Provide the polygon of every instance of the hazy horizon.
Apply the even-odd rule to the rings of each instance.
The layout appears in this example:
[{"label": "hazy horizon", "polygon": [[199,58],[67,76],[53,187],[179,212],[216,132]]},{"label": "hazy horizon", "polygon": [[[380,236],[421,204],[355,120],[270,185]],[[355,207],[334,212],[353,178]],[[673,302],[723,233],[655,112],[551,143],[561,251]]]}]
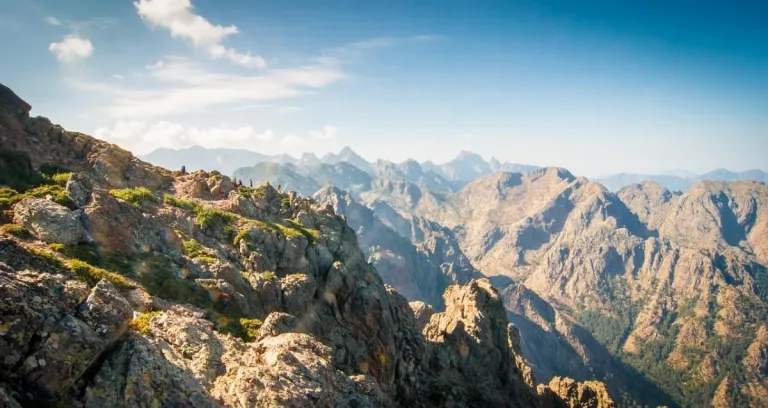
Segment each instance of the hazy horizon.
[{"label": "hazy horizon", "polygon": [[572,4],[568,2],[440,2],[439,6],[415,3],[329,1],[265,2],[194,0],[83,1],[72,3],[45,0],[6,3],[0,11],[0,43],[15,62],[0,67],[1,80],[33,105],[33,111],[68,129],[92,134],[142,155],[160,147],[181,148],[195,145],[244,149],[270,154],[313,152],[319,156],[349,146],[367,160],[447,162],[463,149],[506,162],[568,168],[572,173],[594,177],[618,173],[662,174],[679,169],[701,174],[721,167],[734,171],[765,169],[768,146],[768,44],[768,5],[749,2],[692,5],[681,1],[654,8],[643,2]]}]

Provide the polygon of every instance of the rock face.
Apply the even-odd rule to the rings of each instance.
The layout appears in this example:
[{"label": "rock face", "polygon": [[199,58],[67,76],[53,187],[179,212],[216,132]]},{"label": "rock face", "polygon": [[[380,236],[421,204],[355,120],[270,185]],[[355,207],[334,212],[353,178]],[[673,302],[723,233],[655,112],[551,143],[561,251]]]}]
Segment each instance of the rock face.
[{"label": "rock face", "polygon": [[498,173],[473,181],[455,194],[439,194],[405,182],[382,184],[361,198],[395,230],[408,230],[402,219],[423,218],[450,229],[471,263],[500,287],[512,286],[504,292],[505,302],[522,334],[521,344],[539,379],[547,380],[558,374],[586,380],[596,375],[605,381],[614,394],[626,393],[640,403],[692,406],[711,405],[715,390],[729,377],[728,389],[746,391],[720,393],[733,406],[749,406],[757,403],[765,375],[741,364],[768,313],[768,186],[757,181],[699,182],[683,194],[670,192],[653,183],[644,183],[612,193],[599,184],[575,177],[563,169],[547,168],[524,174]]},{"label": "rock face", "polygon": [[[446,311],[437,314],[421,313],[423,331],[406,299],[385,283],[359,247],[357,235],[331,206],[265,185],[247,189],[216,173],[175,174],[138,161],[127,152],[84,135],[71,134],[41,118],[28,118],[29,108],[5,88],[0,88],[0,142],[28,154],[35,167],[43,163],[74,170],[80,174],[63,193],[84,213],[75,220],[70,210],[52,206],[45,200],[25,198],[11,208],[3,208],[33,233],[23,237],[4,227],[0,232],[0,400],[5,406],[61,404],[74,407],[397,407],[541,407],[530,370],[520,355],[518,332],[508,323],[499,293],[485,279],[449,287],[444,297]],[[90,241],[60,239],[63,222]],[[44,151],[37,144],[53,137],[59,144]],[[4,200],[15,200],[25,193],[4,190]],[[68,245],[50,245],[64,240]]]},{"label": "rock face", "polygon": [[[423,330],[426,339],[441,344],[437,348],[432,365],[437,371],[435,381],[444,381],[459,373],[467,378],[463,381],[453,384],[439,384],[451,390],[448,398],[466,398],[461,394],[469,394],[469,399],[459,401],[469,406],[504,406],[511,401],[519,401],[518,406],[530,406],[535,404],[515,357],[521,352],[513,347],[518,336],[516,327],[507,322],[506,314],[498,293],[487,280],[475,280],[464,286],[454,285],[448,288],[444,296],[446,308],[445,312],[433,314]],[[456,388],[464,386],[468,389]]]},{"label": "rock face", "polygon": [[[411,241],[385,224],[372,210],[356,202],[350,194],[333,187],[321,189],[314,197],[320,203],[332,205],[337,213],[345,216],[347,222],[357,233],[360,245],[386,283],[392,286],[409,300],[423,300],[438,307],[442,307],[442,293],[453,282],[466,283],[475,272],[471,267],[461,268],[460,264],[445,260],[441,252],[442,248],[448,247],[438,240],[428,236],[429,227],[424,227],[421,231],[421,241]],[[461,253],[452,255],[459,259]],[[402,220],[410,226],[410,222]]]},{"label": "rock face", "polygon": [[539,391],[546,399],[545,406],[554,407],[578,407],[617,408],[619,407],[611,398],[604,384],[599,382],[593,382],[579,383],[571,379],[566,378],[554,377],[547,386],[539,385]]},{"label": "rock face", "polygon": [[14,206],[14,222],[32,232],[36,237],[49,243],[70,244],[76,244],[85,238],[86,234],[78,213],[52,201],[36,198],[25,198]]}]

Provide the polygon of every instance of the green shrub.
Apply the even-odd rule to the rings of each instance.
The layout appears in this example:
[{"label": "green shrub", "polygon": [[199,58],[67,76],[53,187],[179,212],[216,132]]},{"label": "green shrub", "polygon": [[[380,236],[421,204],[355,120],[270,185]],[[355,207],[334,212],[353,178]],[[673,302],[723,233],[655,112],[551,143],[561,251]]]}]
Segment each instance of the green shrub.
[{"label": "green shrub", "polygon": [[242,318],[238,320],[244,332],[244,340],[248,342],[254,341],[258,338],[261,326],[263,324],[261,320],[258,319]]},{"label": "green shrub", "polygon": [[130,327],[135,331],[145,336],[151,334],[150,324],[150,320],[162,312],[159,311],[153,311],[151,312],[143,313],[138,316],[130,322]]},{"label": "green shrub", "polygon": [[25,238],[30,236],[29,232],[23,227],[15,224],[7,224],[0,226],[0,232],[16,236],[21,238]]},{"label": "green shrub", "polygon": [[197,241],[193,239],[191,240],[183,241],[184,253],[191,258],[194,258],[202,256],[210,255],[210,252]]},{"label": "green shrub", "polygon": [[227,225],[232,222],[236,218],[234,214],[212,208],[208,207],[201,207],[196,213],[196,223],[205,228],[209,227],[216,223],[220,223]]},{"label": "green shrub", "polygon": [[96,285],[102,278],[107,280],[117,287],[122,289],[133,288],[137,286],[132,282],[119,274],[97,267],[95,267],[83,261],[76,259],[72,259],[67,262],[67,265],[75,277],[92,287]]},{"label": "green shrub", "polygon": [[189,257],[197,260],[204,264],[213,264],[216,260],[215,254],[209,249],[204,247],[197,241],[193,239],[191,240],[183,241],[184,253]]},{"label": "green shrub", "polygon": [[109,193],[116,198],[132,203],[134,207],[140,207],[143,202],[157,203],[157,199],[150,190],[144,187],[138,187],[136,188],[130,188],[115,190],[110,190]]},{"label": "green shrub", "polygon": [[28,153],[23,152],[3,150],[0,150],[0,186],[6,186],[18,191],[24,191],[35,186],[42,185],[45,181],[41,174],[33,169]]}]

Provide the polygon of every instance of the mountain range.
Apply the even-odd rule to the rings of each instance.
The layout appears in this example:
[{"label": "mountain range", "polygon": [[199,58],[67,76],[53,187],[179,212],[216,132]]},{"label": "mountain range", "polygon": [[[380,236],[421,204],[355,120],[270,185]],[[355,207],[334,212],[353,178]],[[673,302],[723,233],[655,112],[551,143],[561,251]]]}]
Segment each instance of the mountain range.
[{"label": "mountain range", "polygon": [[[448,281],[462,281],[476,274],[488,277],[501,292],[511,321],[521,329],[523,354],[529,357],[536,378],[549,379],[560,373],[582,380],[597,378],[605,382],[614,395],[621,395],[625,404],[699,406],[721,403],[725,406],[751,406],[768,398],[764,358],[768,292],[768,187],[759,181],[698,181],[682,192],[672,191],[650,180],[613,190],[561,168],[540,168],[523,174],[500,171],[473,180],[461,188],[436,173],[425,180],[423,166],[413,162],[375,166],[369,183],[349,183],[345,180],[316,182],[301,193],[311,194],[318,185],[326,186],[315,197],[321,202],[331,204],[357,232],[367,256],[387,282],[410,299],[441,305],[434,297]],[[324,173],[322,164],[302,171],[299,165],[273,165],[271,174],[255,172],[262,164],[234,172],[238,178],[288,185],[288,169],[298,170],[307,178]],[[461,274],[451,274],[412,260],[414,249],[428,259],[453,254],[443,265],[463,265]],[[392,246],[396,234],[407,241]],[[439,245],[436,241],[434,231],[443,231]],[[730,177],[729,173],[719,172],[711,177]]]},{"label": "mountain range", "polygon": [[[368,161],[348,147],[342,148],[338,154],[329,153],[321,157],[306,152],[299,158],[284,154],[278,155],[268,155],[241,149],[208,149],[198,146],[184,149],[158,149],[139,158],[169,168],[177,169],[187,165],[189,171],[200,169],[209,171],[216,170],[231,176],[239,169],[254,166],[261,163],[291,164],[304,168],[311,168],[322,164],[335,165],[341,163],[348,163],[372,175],[383,173],[401,173],[397,176],[419,183],[420,178],[423,181],[432,181],[431,188],[437,190],[458,190],[473,180],[500,171],[523,174],[539,169],[539,166],[501,162],[493,158],[487,161],[477,154],[463,150],[451,161],[441,164],[436,164],[430,161],[419,163],[410,159],[400,163],[395,163],[380,159],[373,162]],[[672,191],[685,191],[699,181],[726,181],[749,180],[768,182],[768,172],[756,169],[739,172],[735,172],[725,169],[718,169],[702,174],[697,174],[684,170],[677,170],[659,174],[644,174],[622,173],[593,178],[611,191],[617,191],[623,187],[648,181],[652,181]]]},{"label": "mountain range", "polygon": [[[219,151],[229,155],[190,161],[189,151],[205,157],[205,149],[186,149],[168,170],[148,164],[118,147],[29,116],[31,106],[0,85],[0,286],[0,348],[6,357],[0,368],[0,405],[64,403],[74,406],[208,406],[473,407],[572,407],[663,406],[765,407],[768,389],[768,185],[757,180],[697,181],[684,191],[675,191],[649,180],[615,190],[559,167],[520,168],[464,152],[447,164],[367,162],[347,148],[337,155],[269,158],[226,171],[214,163],[233,161],[242,151]],[[191,171],[212,164],[211,171]]]}]

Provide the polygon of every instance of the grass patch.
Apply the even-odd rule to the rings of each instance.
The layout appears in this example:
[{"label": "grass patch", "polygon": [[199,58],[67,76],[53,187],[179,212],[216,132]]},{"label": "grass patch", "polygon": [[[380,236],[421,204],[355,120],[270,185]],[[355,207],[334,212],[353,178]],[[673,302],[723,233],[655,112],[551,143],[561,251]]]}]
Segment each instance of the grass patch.
[{"label": "grass patch", "polygon": [[145,336],[151,334],[150,323],[151,319],[158,315],[162,311],[151,311],[153,312],[143,313],[138,316],[130,322],[130,327],[135,331]]},{"label": "grass patch", "polygon": [[52,201],[65,206],[71,209],[76,209],[76,206],[64,188],[58,185],[43,185],[29,190],[25,192],[21,193],[13,189],[5,187],[0,188],[0,211],[5,210],[9,210],[12,206],[26,198],[34,197],[43,199],[50,196]]},{"label": "grass patch", "polygon": [[220,223],[226,226],[233,222],[236,217],[234,214],[212,208],[208,207],[200,207],[196,212],[195,210],[196,218],[196,223],[202,227],[206,228],[216,223]]},{"label": "grass patch", "polygon": [[244,239],[250,239],[250,229],[255,228],[272,231],[287,238],[292,238],[305,237],[311,245],[320,235],[320,230],[309,229],[292,220],[285,220],[286,225],[269,221],[265,222],[261,221],[252,220],[248,222],[247,228],[240,231],[234,238],[233,242],[236,246]]},{"label": "grass patch", "polygon": [[164,197],[163,202],[168,205],[179,208],[189,211],[194,211],[201,206],[194,201],[190,200],[179,199],[171,195],[166,194]]},{"label": "grass patch", "polygon": [[30,236],[29,232],[25,228],[15,224],[7,224],[0,226],[0,232],[15,236],[21,238],[26,238]]},{"label": "grass patch", "polygon": [[110,190],[109,193],[116,198],[132,203],[134,207],[139,208],[141,204],[146,202],[153,203],[158,203],[157,199],[150,190],[144,187],[139,187],[135,188],[130,188],[114,190]]},{"label": "grass patch", "polygon": [[170,195],[165,195],[163,202],[168,205],[183,209],[191,212],[196,215],[195,223],[203,227],[207,228],[217,223],[222,223],[226,229],[237,217],[235,214],[208,207],[204,207],[194,201],[179,199]]},{"label": "grass patch", "polygon": [[64,173],[57,173],[52,176],[51,175],[51,180],[56,184],[62,186],[66,186],[66,185],[72,177],[72,173],[71,172],[68,172]]},{"label": "grass patch", "polygon": [[48,250],[44,250],[33,248],[29,252],[39,258],[41,258],[51,265],[59,269],[67,269],[67,267],[63,261],[52,252]]},{"label": "grass patch", "polygon": [[136,284],[132,282],[128,279],[116,273],[97,267],[91,265],[78,259],[71,259],[66,263],[72,273],[80,280],[92,287],[96,285],[100,280],[105,279],[107,280],[120,289],[126,289],[135,288]]},{"label": "grass patch", "polygon": [[89,245],[67,245],[55,243],[50,245],[51,249],[68,257],[80,260],[88,263],[94,265],[102,266],[100,261],[100,257],[96,247]]},{"label": "grass patch", "polygon": [[216,262],[216,258],[214,253],[209,249],[204,247],[196,240],[192,239],[192,240],[183,241],[184,251],[185,255],[191,258],[199,261],[204,264],[211,264]]}]

